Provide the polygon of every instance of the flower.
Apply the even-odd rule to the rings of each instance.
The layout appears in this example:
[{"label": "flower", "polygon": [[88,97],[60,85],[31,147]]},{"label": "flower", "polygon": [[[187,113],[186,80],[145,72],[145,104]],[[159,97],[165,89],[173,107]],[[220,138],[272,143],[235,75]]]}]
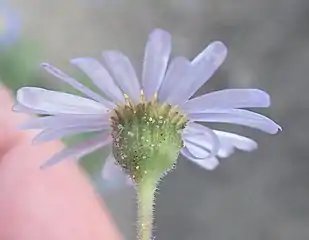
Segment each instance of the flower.
[{"label": "flower", "polygon": [[20,21],[19,17],[17,13],[13,11],[3,4],[1,4],[0,7],[0,44],[3,45],[8,45],[14,42],[18,36],[20,32]]},{"label": "flower", "polygon": [[[24,87],[18,90],[15,111],[47,115],[22,124],[22,129],[43,129],[34,139],[35,143],[50,141],[70,135],[87,132],[96,132],[97,135],[70,148],[66,148],[47,161],[42,167],[51,166],[70,156],[80,158],[100,148],[107,146],[113,146],[113,152],[106,162],[103,171],[103,176],[109,178],[120,174],[119,164],[134,179],[140,174],[152,170],[158,162],[162,162],[161,173],[171,168],[179,153],[205,169],[214,169],[219,163],[218,158],[225,158],[231,155],[235,149],[246,151],[251,151],[257,148],[257,143],[249,138],[232,133],[211,129],[196,122],[214,122],[236,124],[258,129],[274,135],[281,127],[270,119],[262,115],[242,108],[265,108],[270,106],[270,98],[268,94],[258,89],[226,89],[208,93],[194,98],[191,97],[204,83],[208,81],[224,60],[227,54],[226,46],[221,42],[217,41],[210,44],[196,57],[191,61],[183,57],[175,57],[169,62],[171,50],[171,37],[169,33],[160,29],[155,29],[150,35],[146,45],[141,84],[132,65],[127,57],[118,51],[109,51],[103,52],[105,66],[95,59],[89,58],[80,58],[72,59],[71,63],[80,68],[105,95],[105,97],[91,90],[63,72],[47,63],[40,65],[51,74],[71,85],[88,97],[86,98],[62,92],[53,91],[34,87]],[[147,158],[151,154],[157,159],[155,163]],[[174,159],[165,163],[162,158]]]}]

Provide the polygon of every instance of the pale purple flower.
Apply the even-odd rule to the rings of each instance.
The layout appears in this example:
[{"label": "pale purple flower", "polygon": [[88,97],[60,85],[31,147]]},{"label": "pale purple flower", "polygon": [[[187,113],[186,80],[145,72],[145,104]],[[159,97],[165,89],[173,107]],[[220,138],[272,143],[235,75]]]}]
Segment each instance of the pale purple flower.
[{"label": "pale purple flower", "polygon": [[[246,151],[251,151],[257,148],[257,143],[249,138],[232,133],[212,129],[195,122],[213,122],[235,124],[258,129],[270,134],[275,134],[281,127],[270,119],[262,115],[242,108],[265,108],[270,106],[270,98],[268,94],[258,89],[227,89],[208,93],[195,98],[191,98],[200,87],[207,82],[223,62],[227,54],[226,46],[221,42],[213,42],[191,61],[183,57],[175,57],[169,62],[171,50],[171,37],[169,33],[156,28],[150,35],[146,46],[141,84],[132,65],[127,57],[118,51],[107,51],[103,53],[104,65],[92,58],[82,58],[72,59],[71,63],[81,69],[105,95],[105,97],[91,90],[63,72],[47,63],[43,63],[42,67],[58,78],[71,85],[85,95],[86,98],[62,92],[53,91],[34,87],[23,87],[17,91],[17,103],[13,109],[23,112],[50,115],[44,117],[33,119],[23,124],[23,129],[43,129],[35,138],[33,142],[45,142],[71,135],[88,132],[97,132],[96,136],[69,148],[64,149],[46,162],[43,167],[55,164],[68,157],[80,158],[100,148],[110,145],[114,139],[111,134],[110,113],[117,105],[125,104],[128,97],[135,104],[139,103],[142,90],[146,101],[152,101],[155,95],[158,103],[166,103],[173,106],[177,105],[189,120],[181,134],[184,144],[181,154],[198,165],[209,170],[214,169],[219,163],[218,158],[225,158],[231,155],[235,149]],[[120,175],[121,171],[111,154],[107,160],[102,175],[107,178]]]}]

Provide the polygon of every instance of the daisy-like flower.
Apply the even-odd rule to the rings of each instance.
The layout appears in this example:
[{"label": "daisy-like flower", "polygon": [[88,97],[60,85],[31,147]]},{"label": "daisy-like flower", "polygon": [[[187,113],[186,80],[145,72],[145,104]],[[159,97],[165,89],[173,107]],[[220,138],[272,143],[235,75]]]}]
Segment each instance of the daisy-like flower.
[{"label": "daisy-like flower", "polygon": [[140,82],[132,65],[127,57],[118,51],[103,51],[104,65],[92,58],[72,58],[71,63],[81,69],[92,81],[104,95],[99,95],[63,72],[47,63],[43,63],[42,67],[56,77],[71,85],[87,97],[82,97],[70,94],[33,87],[24,87],[18,90],[15,111],[48,115],[43,117],[31,120],[23,124],[23,129],[43,129],[33,141],[37,143],[49,141],[71,135],[87,132],[97,132],[95,136],[73,147],[64,149],[46,162],[42,167],[51,166],[70,156],[78,158],[105,146],[112,146],[112,154],[108,157],[103,170],[103,178],[120,176],[121,169],[134,181],[138,190],[142,207],[140,216],[141,228],[140,239],[147,239],[150,235],[148,230],[152,216],[152,203],[154,187],[147,191],[149,181],[153,187],[163,175],[174,166],[179,153],[205,169],[214,169],[219,163],[218,158],[228,157],[236,149],[251,151],[257,148],[257,143],[249,138],[232,133],[211,129],[197,122],[212,122],[236,124],[258,129],[274,135],[280,128],[274,121],[260,114],[244,109],[245,108],[265,108],[270,106],[270,98],[268,94],[258,89],[227,89],[204,94],[192,99],[193,94],[208,81],[227,56],[226,46],[220,41],[213,42],[191,61],[184,57],[175,57],[169,62],[171,50],[171,35],[165,31],[157,29],[150,34],[145,51],[142,76]]},{"label": "daisy-like flower", "polygon": [[[213,92],[191,99],[192,95],[209,79],[223,62],[227,54],[226,46],[221,42],[213,42],[191,61],[183,57],[175,57],[168,65],[171,49],[171,34],[157,28],[150,34],[145,53],[142,79],[141,84],[128,58],[118,51],[105,51],[103,55],[105,66],[95,59],[89,58],[80,58],[72,59],[71,63],[81,69],[103,93],[106,98],[94,92],[63,72],[47,63],[41,64],[48,72],[72,86],[84,94],[87,98],[65,93],[33,87],[23,87],[17,91],[17,103],[13,110],[24,112],[48,115],[23,124],[21,128],[28,129],[44,129],[34,140],[34,142],[44,142],[83,132],[98,132],[97,136],[74,147],[65,149],[46,162],[43,167],[50,166],[70,156],[78,158],[112,143],[115,148],[120,145],[119,141],[133,139],[136,132],[150,131],[145,128],[151,128],[154,134],[163,134],[163,139],[177,135],[177,145],[183,145],[180,151],[185,157],[207,169],[214,169],[218,164],[218,157],[224,158],[233,153],[235,148],[245,151],[251,151],[257,148],[257,143],[251,139],[232,133],[210,129],[195,122],[215,122],[236,124],[258,129],[274,135],[281,128],[275,122],[264,116],[242,108],[264,108],[270,106],[270,97],[266,92],[256,89],[227,89]],[[151,148],[158,148],[155,137],[141,134],[138,138]],[[137,129],[132,129],[136,120]],[[120,151],[120,155],[126,154]]]}]

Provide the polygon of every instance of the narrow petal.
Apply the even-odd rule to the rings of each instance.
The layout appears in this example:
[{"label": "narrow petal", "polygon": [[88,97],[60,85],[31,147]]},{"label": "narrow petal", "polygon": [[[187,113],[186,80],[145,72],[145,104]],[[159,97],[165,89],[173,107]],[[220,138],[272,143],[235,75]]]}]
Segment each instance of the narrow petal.
[{"label": "narrow petal", "polygon": [[[197,139],[201,140],[200,139],[202,138],[194,138],[193,136],[189,136],[185,138],[184,139],[184,144],[188,150],[192,155],[193,156],[200,159],[207,158],[209,155],[209,148],[206,147],[203,143],[204,142],[198,142]],[[193,141],[189,141],[191,140],[190,137],[191,137]],[[209,144],[209,142],[206,143]],[[194,141],[195,140],[197,141]]]},{"label": "narrow petal", "polygon": [[128,57],[117,51],[107,51],[103,53],[103,56],[109,69],[112,73],[115,80],[120,87],[124,93],[126,93],[129,97],[134,103],[138,103],[140,99],[140,86],[139,81],[136,75],[136,73]]},{"label": "narrow petal", "polygon": [[187,112],[192,113],[199,111],[210,109],[214,109],[243,108],[247,108],[270,107],[270,96],[265,92],[258,89],[227,89],[223,90],[212,92],[192,99],[186,102],[182,107],[183,110]]},{"label": "narrow petal", "polygon": [[51,141],[78,134],[83,133],[94,132],[98,132],[103,130],[107,131],[110,130],[110,126],[92,126],[88,124],[89,125],[81,126],[63,127],[61,126],[53,128],[49,128],[42,131],[33,139],[33,143],[36,144]]},{"label": "narrow petal", "polygon": [[47,71],[54,76],[60,79],[69,84],[76,89],[82,93],[96,101],[101,103],[102,104],[107,108],[111,109],[115,107],[115,104],[111,103],[113,102],[108,101],[104,98],[98,94],[94,92],[73,78],[69,76],[60,70],[47,63],[42,63],[41,66]]},{"label": "narrow petal", "polygon": [[102,176],[103,180],[107,181],[108,183],[114,187],[121,187],[127,185],[133,185],[133,181],[122,171],[121,167],[117,164],[115,159],[112,154],[110,154],[105,161],[102,171]]},{"label": "narrow petal", "polygon": [[281,128],[280,126],[270,119],[260,114],[246,110],[240,109],[232,109],[222,110],[210,109],[209,111],[205,111],[198,113],[187,114],[191,121],[208,122],[228,123],[246,126],[258,129],[268,133],[273,134],[277,133]]},{"label": "narrow petal", "polygon": [[243,151],[251,151],[255,150],[258,146],[258,144],[253,140],[249,138],[232,133],[222,131],[214,130],[215,134],[219,137],[220,145],[220,149],[218,153],[218,156],[224,158],[229,156],[234,152],[234,148],[236,148]]},{"label": "narrow petal", "polygon": [[90,58],[77,58],[71,60],[71,63],[79,67],[93,82],[98,88],[115,102],[118,103],[125,103],[125,99],[123,94],[114,81],[108,72],[100,63],[100,62],[94,59]]},{"label": "narrow petal", "polygon": [[42,165],[41,168],[43,169],[49,167],[62,161],[69,157],[73,158],[78,159],[107,145],[111,143],[112,139],[109,134],[101,134],[99,135],[94,137],[80,143],[71,148],[66,148],[56,154]]},{"label": "narrow petal", "polygon": [[[189,135],[185,134],[188,136],[183,137],[188,139],[185,143],[186,148],[187,148],[192,155],[193,156],[197,158],[206,158],[207,156],[206,152],[210,152],[213,147],[213,139],[206,135]],[[219,139],[219,145],[217,153],[217,156],[222,157],[226,157],[230,155],[234,152],[234,146],[231,142],[227,141],[223,142],[221,138],[217,135]],[[190,141],[191,138],[194,138],[194,142],[199,143],[192,146],[191,142]],[[202,146],[198,148],[197,146],[198,144]],[[202,152],[200,148],[202,148]],[[188,144],[189,141],[189,146]]]},{"label": "narrow petal", "polygon": [[172,60],[172,61],[168,68],[166,75],[160,88],[158,94],[158,98],[159,102],[163,102],[168,103],[173,105],[177,105],[179,101],[178,98],[182,99],[183,97],[182,95],[183,91],[182,87],[184,86],[184,82],[189,81],[190,76],[190,70],[191,66],[189,60],[185,58],[181,57],[177,57]]},{"label": "narrow petal", "polygon": [[216,69],[212,70],[213,73],[221,64],[222,64],[225,59],[227,55],[227,48],[224,43],[223,43],[219,41],[215,41],[210,44],[199,54],[191,61],[192,65],[196,66],[201,65],[210,65],[214,68]]},{"label": "narrow petal", "polygon": [[161,84],[165,74],[169,58],[171,51],[171,37],[169,33],[160,29],[156,29],[150,34],[149,39],[147,43],[145,52],[143,70],[143,76],[142,81],[144,93],[147,100],[152,100],[155,94],[158,90]]},{"label": "narrow petal", "polygon": [[16,102],[12,108],[12,111],[17,112],[19,112],[29,114],[42,114],[40,115],[48,114],[48,112],[42,109],[43,110],[37,110],[30,108],[29,108],[25,106],[20,103]]},{"label": "narrow petal", "polygon": [[76,114],[68,114],[70,115],[64,114],[66,115],[47,116],[45,117],[33,118],[19,125],[19,129],[25,130],[28,129],[38,129],[55,128],[61,125],[61,127],[65,128],[66,127],[77,127],[81,126],[90,125],[96,127],[105,126],[109,126],[110,124],[109,118],[109,114],[102,115],[98,115],[90,114],[91,115],[83,114],[80,115]]},{"label": "narrow petal", "polygon": [[227,54],[227,49],[225,45],[221,42],[216,41],[212,43],[195,58],[191,63],[193,69],[190,76],[187,80],[182,83],[181,90],[181,99],[179,98],[178,104],[180,105],[186,101],[206,82],[210,79],[215,72],[221,65],[225,59]]},{"label": "narrow petal", "polygon": [[[231,155],[235,150],[235,148],[245,151],[251,151],[255,150],[258,146],[256,142],[249,138],[232,133],[216,130],[212,130],[217,136],[219,140],[219,148],[217,154],[218,157],[225,158]],[[185,144],[194,157],[198,158],[202,158],[205,156],[205,152],[210,151],[213,147],[213,138],[209,135],[193,134],[200,131],[199,128],[200,124],[191,124],[190,129],[185,129],[183,135],[186,140]],[[196,149],[195,150],[196,146],[187,145],[186,142],[190,142],[192,138],[194,142],[203,146],[204,154],[203,155],[197,151],[200,149]]]},{"label": "narrow petal", "polygon": [[184,147],[181,151],[181,154],[187,158],[201,167],[207,170],[214,170],[219,164],[219,162],[217,158],[214,158],[216,157],[202,159],[196,158],[190,154],[190,152],[185,148]]},{"label": "narrow petal", "polygon": [[101,104],[92,100],[84,98],[74,95],[66,93],[48,90],[42,88],[30,87],[23,87],[17,91],[17,101],[22,105],[28,108],[36,110],[45,112],[49,114],[57,114],[61,113],[70,114],[103,114],[107,112],[107,108]]},{"label": "narrow petal", "polygon": [[218,136],[210,129],[205,126],[199,124],[193,123],[188,123],[187,126],[182,135],[183,140],[186,147],[196,158],[206,158],[206,157],[210,158],[216,156],[219,150],[220,146],[220,144]]}]

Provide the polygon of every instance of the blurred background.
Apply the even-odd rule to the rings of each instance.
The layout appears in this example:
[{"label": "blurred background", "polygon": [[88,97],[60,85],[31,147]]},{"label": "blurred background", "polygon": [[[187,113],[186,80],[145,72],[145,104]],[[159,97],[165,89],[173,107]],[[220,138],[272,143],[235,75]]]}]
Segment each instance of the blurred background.
[{"label": "blurred background", "polygon": [[[0,2],[0,80],[14,90],[25,85],[40,86],[68,91],[72,90],[47,74],[39,68],[39,63],[43,61],[49,62],[87,83],[85,76],[69,65],[68,59],[83,56],[100,57],[102,49],[118,49],[129,55],[138,71],[140,71],[144,47],[149,32],[156,27],[164,28],[173,34],[173,53],[190,57],[194,56],[213,40],[221,40],[230,48],[227,60],[211,80],[201,89],[200,93],[223,88],[260,88],[270,93],[272,97],[272,107],[263,113],[274,118],[285,130],[274,137],[250,129],[220,125],[215,127],[227,129],[253,138],[259,142],[259,149],[252,154],[237,152],[231,157],[222,161],[220,166],[214,171],[208,172],[180,157],[178,163],[178,167],[161,182],[157,197],[155,218],[156,224],[155,234],[159,240],[309,240],[309,161],[308,157],[309,89],[308,69],[309,65],[309,0],[64,0],[12,0]],[[100,172],[106,153],[101,151],[82,160],[81,164],[87,171],[110,208],[119,227],[128,240],[135,239],[136,200],[133,188],[124,188],[113,192],[101,181]],[[68,144],[81,140],[85,136],[80,136],[67,140]]]}]

